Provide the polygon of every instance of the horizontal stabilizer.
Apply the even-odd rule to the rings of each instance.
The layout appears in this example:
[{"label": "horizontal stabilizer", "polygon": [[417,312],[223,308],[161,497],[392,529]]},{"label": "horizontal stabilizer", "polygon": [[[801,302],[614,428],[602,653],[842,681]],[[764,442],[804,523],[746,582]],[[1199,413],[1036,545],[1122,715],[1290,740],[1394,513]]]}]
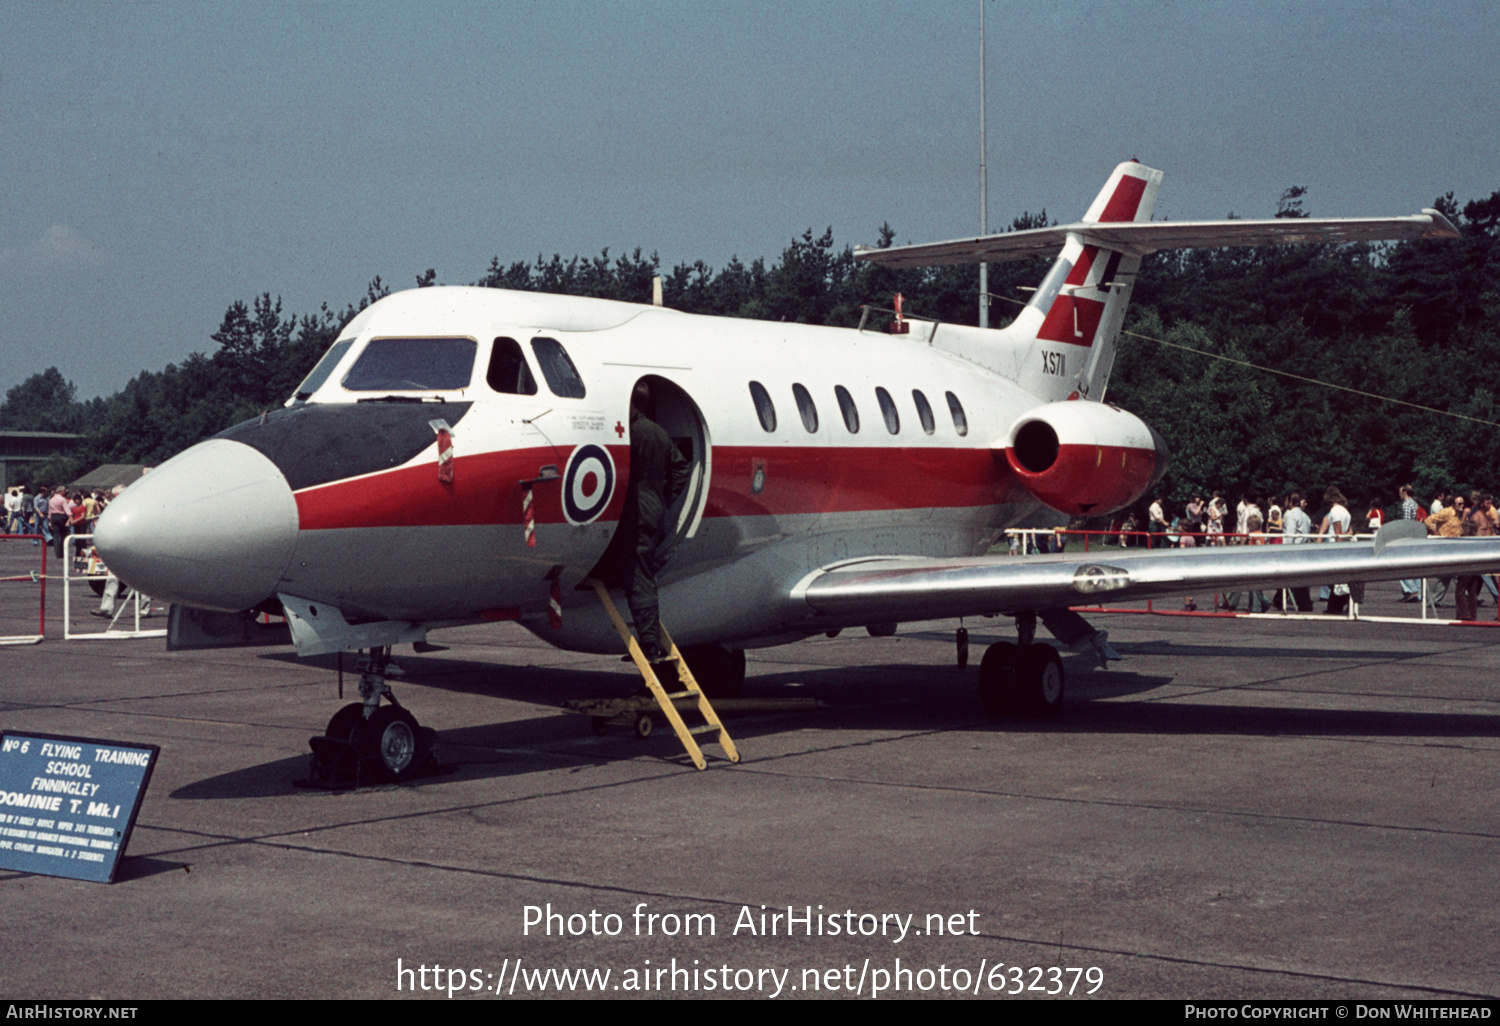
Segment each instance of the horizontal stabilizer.
[{"label": "horizontal stabilizer", "polygon": [[1140,256],[1160,250],[1171,249],[1323,243],[1340,243],[1458,237],[1458,230],[1437,210],[1425,208],[1421,214],[1402,217],[1313,219],[1309,218],[1172,222],[1085,222],[928,244],[883,248],[857,247],[854,258],[894,269],[970,263],[991,263],[1052,256],[1073,236],[1085,245]]}]

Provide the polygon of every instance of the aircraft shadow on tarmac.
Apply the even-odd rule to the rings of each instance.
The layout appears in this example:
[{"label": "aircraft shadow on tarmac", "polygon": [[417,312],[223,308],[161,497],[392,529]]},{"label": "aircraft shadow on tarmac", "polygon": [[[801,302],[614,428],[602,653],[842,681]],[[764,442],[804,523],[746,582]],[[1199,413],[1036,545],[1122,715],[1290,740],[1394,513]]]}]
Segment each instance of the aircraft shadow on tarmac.
[{"label": "aircraft shadow on tarmac", "polygon": [[[813,727],[820,731],[1076,733],[1080,734],[1468,738],[1500,734],[1500,715],[1387,710],[1298,707],[1297,692],[1257,690],[1257,697],[1274,696],[1276,704],[1236,702],[1234,687],[1214,688],[1209,696],[1187,701],[1119,701],[1185,680],[1115,669],[1087,670],[1082,660],[1070,660],[1068,697],[1061,713],[1049,718],[987,718],[978,707],[976,667],[887,663],[798,670],[754,675],[746,682],[746,697],[819,699],[825,707],[799,711],[724,716],[748,763],[755,761],[755,739]],[[685,756],[664,724],[644,743],[622,727],[599,739],[591,736],[588,718],[560,712],[441,730],[438,735],[438,760],[457,769],[453,775],[419,778],[419,786],[580,768],[648,756],[685,766]],[[565,698],[621,697],[631,686],[629,674],[576,668],[501,666],[486,662],[426,656],[404,660],[406,685],[503,699],[552,710]],[[170,794],[179,799],[254,798],[306,793],[292,783],[308,774],[306,753],[186,784]],[[1336,653],[1342,660],[1391,659],[1391,653],[1350,653]],[[1173,653],[1214,654],[1215,646],[1171,646]],[[407,697],[420,716],[420,691],[413,687]],[[1265,656],[1287,657],[1287,651],[1266,649]],[[1297,657],[1321,658],[1325,652],[1299,653]],[[812,747],[840,747],[842,740]]]}]

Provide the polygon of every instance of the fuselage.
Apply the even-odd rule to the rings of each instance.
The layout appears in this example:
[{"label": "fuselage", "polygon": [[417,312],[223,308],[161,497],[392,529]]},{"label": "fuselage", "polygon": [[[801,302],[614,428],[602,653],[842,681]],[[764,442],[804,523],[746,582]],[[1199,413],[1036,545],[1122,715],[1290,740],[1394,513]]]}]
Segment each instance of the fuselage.
[{"label": "fuselage", "polygon": [[1037,614],[1066,595],[950,584],[894,587],[879,563],[860,569],[859,602],[833,602],[813,577],[868,557],[971,557],[983,554],[1005,527],[1059,525],[1067,516],[1108,514],[1136,502],[1166,471],[1167,444],[1140,419],[1103,401],[1123,319],[1144,254],[1166,248],[1457,236],[1436,210],[1409,218],[1151,223],[1161,172],[1131,160],[1117,166],[1078,223],[855,255],[893,269],[1057,254],[1017,319],[1000,331],[915,321],[907,334],[698,316],[649,305],[480,288],[425,288],[385,297],[354,317],[284,409],[234,427],[166,462],[111,504],[98,524],[97,542],[112,571],[152,597],[210,610],[284,609],[301,653],[375,647],[420,639],[435,625],[514,619],[558,646],[614,651],[619,641],[583,580],[608,577],[630,475],[630,398],[643,378],[651,387],[655,419],[693,465],[691,482],[668,515],[671,557],[661,575],[661,619],[680,643],[751,647],[860,624],[859,615]]},{"label": "fuselage", "polygon": [[[671,519],[678,539],[662,577],[662,617],[681,643],[755,644],[846,625],[817,620],[788,597],[797,581],[816,568],[875,554],[970,555],[984,552],[1002,528],[1028,519],[1059,520],[1020,485],[995,442],[1039,399],[1012,381],[948,351],[919,324],[914,335],[696,316],[651,306],[475,288],[430,288],[388,296],[356,316],[289,407],[231,429],[169,461],[119,498],[99,535],[109,565],[150,594],[205,608],[239,609],[281,593],[338,608],[346,620],[433,623],[513,618],[562,646],[607,651],[619,646],[580,582],[599,569],[620,518],[630,473],[629,398],[637,380],[650,379],[657,401],[656,418],[694,463],[694,480]],[[438,430],[451,428],[452,449],[440,462]],[[562,627],[548,626],[553,595],[563,605]]]}]

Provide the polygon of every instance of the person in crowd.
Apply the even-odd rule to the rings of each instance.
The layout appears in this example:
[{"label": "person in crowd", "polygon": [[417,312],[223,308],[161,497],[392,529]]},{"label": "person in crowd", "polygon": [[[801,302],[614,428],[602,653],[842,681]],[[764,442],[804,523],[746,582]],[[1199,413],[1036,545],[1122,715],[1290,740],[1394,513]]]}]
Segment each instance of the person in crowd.
[{"label": "person in crowd", "polygon": [[46,485],[39,485],[33,501],[34,511],[34,520],[36,527],[36,533],[42,536],[42,542],[33,544],[52,544],[52,534],[49,519],[49,494]]},{"label": "person in crowd", "polygon": [[[1312,522],[1307,510],[1307,501],[1297,492],[1288,494],[1284,519],[1285,542],[1292,544],[1302,544],[1309,541],[1312,531]],[[1313,611],[1313,603],[1309,587],[1291,588],[1290,591],[1298,612],[1309,613]]]},{"label": "person in crowd", "polygon": [[[1243,501],[1242,526],[1240,530],[1241,534],[1247,536],[1250,532],[1249,524],[1252,517],[1259,519],[1263,525],[1265,517],[1261,507],[1261,501],[1257,496],[1247,495]],[[1248,537],[1242,537],[1239,541],[1243,544],[1248,543]]]},{"label": "person in crowd", "polygon": [[4,498],[4,516],[6,533],[15,534],[20,533],[19,527],[22,493],[22,489],[18,486],[14,486],[6,490]]},{"label": "person in crowd", "polygon": [[[1460,495],[1445,492],[1441,495],[1451,503],[1432,513],[1424,522],[1429,534],[1447,538],[1461,537],[1464,517],[1466,512],[1466,500]],[[1450,576],[1437,580],[1436,594],[1432,601],[1433,608],[1442,606],[1453,580]],[[1429,595],[1434,593],[1433,583],[1429,580]]]},{"label": "person in crowd", "polygon": [[60,485],[54,489],[51,497],[48,501],[48,517],[55,557],[59,560],[64,558],[65,541],[69,533],[72,505],[68,498],[66,486]]},{"label": "person in crowd", "polygon": [[[1455,596],[1455,615],[1458,620],[1471,621],[1477,620],[1478,616],[1479,595],[1482,589],[1482,581],[1480,576],[1475,574],[1467,574],[1456,577],[1454,592]],[[1474,516],[1475,510],[1471,509],[1469,513],[1463,517],[1460,530],[1460,537],[1472,537],[1476,535],[1479,519]]]},{"label": "person in crowd", "polygon": [[1227,504],[1219,491],[1214,491],[1207,507],[1207,533],[1212,536],[1207,540],[1212,544],[1223,545],[1224,520],[1228,514]]},{"label": "person in crowd", "polygon": [[[71,535],[82,536],[87,530],[85,498],[81,491],[75,491],[71,497],[69,513],[69,526]],[[75,560],[82,559],[86,552],[87,544],[81,537],[73,542],[73,555]]]},{"label": "person in crowd", "polygon": [[[1495,508],[1491,494],[1476,490],[1471,494],[1469,518],[1475,523],[1474,535],[1482,537],[1493,537],[1500,534],[1500,517]],[[1481,575],[1482,584],[1489,592],[1492,598],[1500,605],[1500,592],[1497,588],[1495,576],[1491,574]],[[1485,604],[1483,597],[1479,596],[1476,601],[1477,607]]]},{"label": "person in crowd", "polygon": [[[1410,485],[1404,485],[1399,488],[1400,502],[1400,515],[1402,520],[1414,520],[1425,519],[1426,511],[1415,499],[1415,494]],[[1420,602],[1420,579],[1404,579],[1400,581],[1401,602]]]},{"label": "person in crowd", "polygon": [[[1253,545],[1264,545],[1269,542],[1260,517],[1257,513],[1252,512],[1247,521],[1248,534],[1247,543]],[[1271,603],[1264,592],[1252,590],[1248,592],[1247,611],[1251,613],[1263,612],[1271,612]]]},{"label": "person in crowd", "polygon": [[[1162,503],[1162,496],[1158,493],[1153,498],[1148,510],[1148,532],[1152,535],[1164,533],[1168,528],[1166,517]],[[1154,545],[1155,539],[1148,539]]]},{"label": "person in crowd", "polygon": [[[1337,486],[1329,486],[1324,493],[1324,502],[1330,505],[1330,511],[1323,519],[1318,532],[1320,540],[1326,538],[1335,542],[1351,538],[1352,517],[1345,505],[1347,501]],[[1326,612],[1333,615],[1339,615],[1347,613],[1351,591],[1348,584],[1336,584],[1331,586]]]}]

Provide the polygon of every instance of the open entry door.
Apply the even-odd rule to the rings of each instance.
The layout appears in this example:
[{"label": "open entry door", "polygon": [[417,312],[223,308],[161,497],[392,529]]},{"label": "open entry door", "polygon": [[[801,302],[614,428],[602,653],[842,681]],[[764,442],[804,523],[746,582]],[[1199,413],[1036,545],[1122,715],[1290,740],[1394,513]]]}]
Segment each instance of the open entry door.
[{"label": "open entry door", "polygon": [[681,542],[694,537],[700,525],[707,500],[711,473],[711,445],[704,419],[698,407],[683,389],[664,377],[649,375],[642,379],[650,384],[655,407],[652,418],[671,438],[691,466],[691,475],[688,485],[667,513],[667,523],[674,526],[658,550],[659,563],[664,564]]},{"label": "open entry door", "polygon": [[[683,389],[668,379],[655,375],[648,375],[641,379],[651,384],[654,409],[647,413],[667,434],[690,464],[690,477],[687,485],[666,513],[667,534],[656,550],[655,566],[663,568],[682,543],[694,537],[700,526],[708,496],[711,473],[711,444],[704,419],[699,408]],[[621,546],[635,544],[635,539],[616,534],[605,553],[588,576],[615,584],[622,553]]]}]

